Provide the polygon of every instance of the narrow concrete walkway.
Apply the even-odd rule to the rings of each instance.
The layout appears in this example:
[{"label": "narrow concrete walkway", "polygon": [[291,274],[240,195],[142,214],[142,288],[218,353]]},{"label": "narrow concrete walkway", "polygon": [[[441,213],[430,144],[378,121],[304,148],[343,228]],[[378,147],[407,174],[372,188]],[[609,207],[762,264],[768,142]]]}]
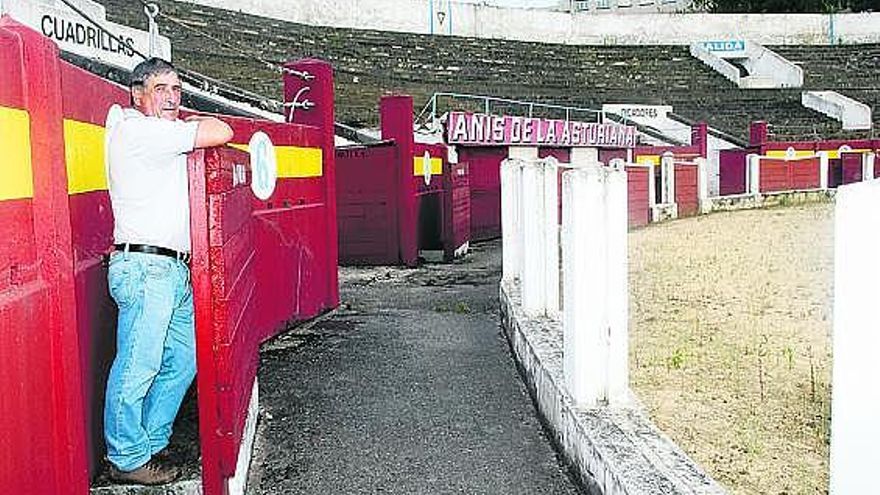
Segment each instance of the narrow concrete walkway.
[{"label": "narrow concrete walkway", "polygon": [[382,267],[341,270],[342,307],[335,313],[274,340],[264,347],[260,372],[260,422],[248,492],[255,494],[456,493],[479,494],[580,494],[560,463],[543,431],[499,328],[498,283],[500,276],[500,247],[498,243],[478,244],[464,261],[451,265],[429,265],[415,270]]}]

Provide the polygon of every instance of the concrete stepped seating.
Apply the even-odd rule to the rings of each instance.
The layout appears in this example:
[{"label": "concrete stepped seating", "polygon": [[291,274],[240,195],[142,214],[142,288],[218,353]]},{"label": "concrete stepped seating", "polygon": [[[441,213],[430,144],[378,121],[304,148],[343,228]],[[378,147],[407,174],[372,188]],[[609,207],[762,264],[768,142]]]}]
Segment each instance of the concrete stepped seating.
[{"label": "concrete stepped seating", "polygon": [[832,90],[871,106],[873,110],[873,121],[876,128],[880,122],[880,44],[862,44],[858,45],[815,46],[775,46],[770,48],[802,67],[805,73],[804,90]]},{"label": "concrete stepped seating", "polygon": [[[336,69],[336,120],[355,126],[376,126],[378,118],[377,106],[380,95],[389,92],[405,92],[413,95],[418,106],[436,92],[468,93],[600,109],[603,103],[671,104],[682,117],[708,121],[710,125],[741,137],[746,135],[750,120],[768,120],[780,135],[809,136],[834,132],[840,125],[825,116],[791,103],[793,97],[784,91],[774,95],[741,90],[691,56],[686,46],[584,46],[534,43],[308,26],[170,0],[159,0],[160,11],[218,39],[275,63],[295,58],[318,57],[330,61]],[[259,61],[203,37],[160,17],[160,31],[171,39],[176,64],[281,101],[279,74]],[[139,3],[128,0],[103,0],[110,20],[146,29],[146,18]],[[501,111],[494,103],[491,109]]]}]

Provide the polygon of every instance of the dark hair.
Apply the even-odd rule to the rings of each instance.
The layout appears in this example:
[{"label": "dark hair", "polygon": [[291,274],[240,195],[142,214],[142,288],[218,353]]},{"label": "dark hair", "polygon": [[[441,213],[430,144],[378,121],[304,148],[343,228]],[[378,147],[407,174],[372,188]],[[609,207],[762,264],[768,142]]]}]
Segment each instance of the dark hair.
[{"label": "dark hair", "polygon": [[145,85],[146,81],[151,77],[170,72],[177,73],[175,67],[169,62],[163,59],[157,57],[153,57],[143,61],[136,66],[131,73],[129,86],[132,88]]}]

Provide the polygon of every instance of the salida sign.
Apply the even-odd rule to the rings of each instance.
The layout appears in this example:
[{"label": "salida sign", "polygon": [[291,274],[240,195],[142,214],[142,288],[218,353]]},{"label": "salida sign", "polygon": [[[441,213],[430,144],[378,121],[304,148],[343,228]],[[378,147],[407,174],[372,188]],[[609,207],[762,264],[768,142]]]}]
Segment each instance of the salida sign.
[{"label": "salida sign", "polygon": [[594,123],[513,116],[500,116],[460,112],[450,112],[447,116],[447,143],[469,145],[529,145],[533,146],[633,148],[636,144],[636,127],[612,123]]}]

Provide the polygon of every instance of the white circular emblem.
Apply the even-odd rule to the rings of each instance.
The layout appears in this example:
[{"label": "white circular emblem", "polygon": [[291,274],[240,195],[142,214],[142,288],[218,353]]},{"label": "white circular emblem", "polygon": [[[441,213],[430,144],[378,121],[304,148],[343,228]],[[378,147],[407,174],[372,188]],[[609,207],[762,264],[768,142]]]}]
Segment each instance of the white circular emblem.
[{"label": "white circular emblem", "polygon": [[262,200],[267,200],[272,194],[275,188],[277,177],[277,168],[276,157],[274,147],[269,137],[263,131],[258,131],[252,135],[248,145],[252,175],[251,188],[256,197]]},{"label": "white circular emblem", "polygon": [[797,154],[796,150],[792,147],[788,147],[786,150],[785,155],[786,159],[791,160],[795,159],[797,155]]},{"label": "white circular emblem", "polygon": [[424,181],[426,185],[430,185],[431,180],[432,176],[431,169],[431,157],[430,152],[426,150],[423,155],[422,162]]}]

